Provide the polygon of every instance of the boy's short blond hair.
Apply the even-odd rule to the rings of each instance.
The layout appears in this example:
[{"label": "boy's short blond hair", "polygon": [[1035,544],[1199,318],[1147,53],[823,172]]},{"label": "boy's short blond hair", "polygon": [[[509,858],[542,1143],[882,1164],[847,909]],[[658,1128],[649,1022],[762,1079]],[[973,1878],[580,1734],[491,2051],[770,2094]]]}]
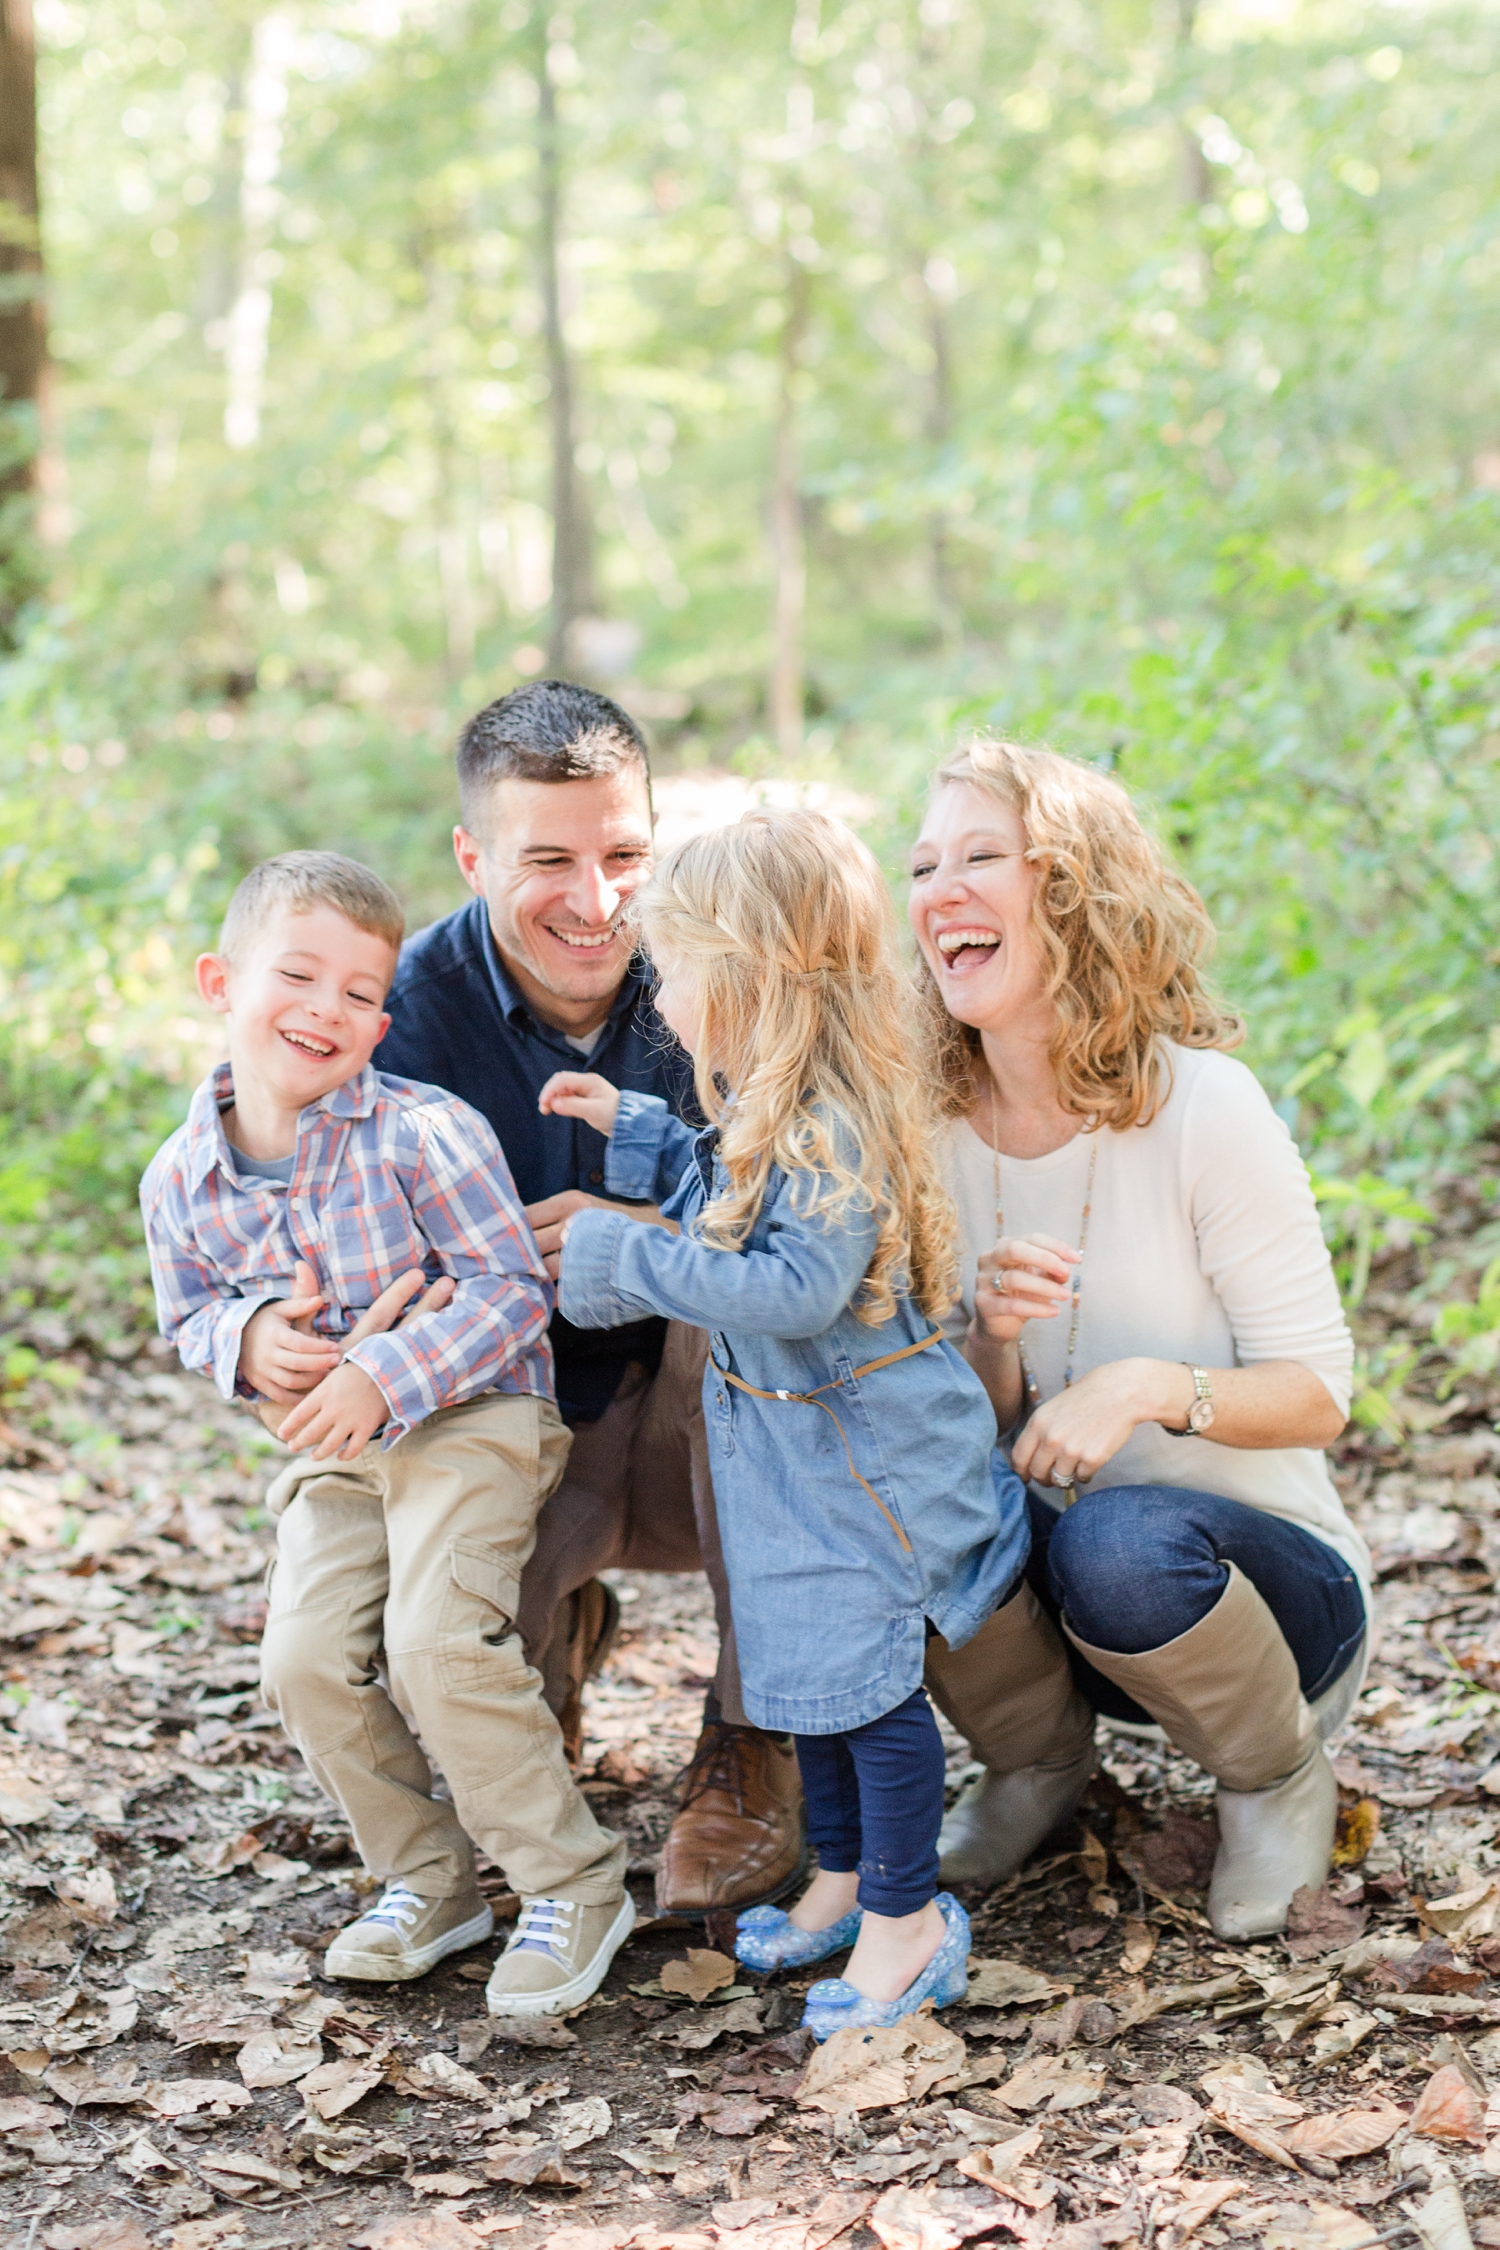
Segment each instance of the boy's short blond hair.
[{"label": "boy's short blond hair", "polygon": [[396,895],[374,871],[338,853],[303,850],[283,854],[258,864],[238,885],[228,905],[220,935],[219,952],[231,961],[242,959],[271,915],[278,911],[305,912],[323,904],[332,908],[361,929],[382,938],[398,953],[404,936],[404,914]]}]

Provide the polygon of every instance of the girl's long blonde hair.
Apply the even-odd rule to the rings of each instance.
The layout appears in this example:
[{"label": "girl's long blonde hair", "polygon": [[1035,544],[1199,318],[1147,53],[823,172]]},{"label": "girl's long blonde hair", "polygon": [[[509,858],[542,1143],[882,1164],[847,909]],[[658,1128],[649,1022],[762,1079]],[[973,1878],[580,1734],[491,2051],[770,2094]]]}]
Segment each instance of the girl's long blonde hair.
[{"label": "girl's long blonde hair", "polygon": [[730,1185],[705,1208],[696,1230],[699,1239],[730,1251],[741,1247],[755,1223],[772,1169],[822,1177],[816,1208],[830,1222],[849,1210],[875,1213],[877,1242],[855,1309],[860,1320],[876,1326],[893,1317],[898,1294],[908,1294],[934,1320],[946,1313],[957,1287],[955,1215],[941,1183],[937,1116],[921,1068],[889,894],[872,854],[842,823],[814,811],[764,811],[685,842],[668,857],[637,900],[643,941],[661,966],[682,966],[696,983],[702,1035],[694,1073],[703,1113],[722,1130],[719,1151]]},{"label": "girl's long blonde hair", "polygon": [[[1051,1060],[1063,1106],[1095,1125],[1121,1129],[1150,1123],[1171,1088],[1158,1043],[1163,1038],[1191,1048],[1230,1049],[1243,1039],[1243,1025],[1206,984],[1202,967],[1216,943],[1213,925],[1197,892],[1169,866],[1122,785],[1095,766],[1000,739],[977,735],[937,770],[933,787],[970,783],[1019,815],[1027,837],[1027,859],[1040,873],[1031,916],[1047,972],[1047,997],[1056,1015]],[[944,1115],[967,1115],[974,1107],[985,1076],[979,1031],[952,1018],[924,961],[918,973]]]}]

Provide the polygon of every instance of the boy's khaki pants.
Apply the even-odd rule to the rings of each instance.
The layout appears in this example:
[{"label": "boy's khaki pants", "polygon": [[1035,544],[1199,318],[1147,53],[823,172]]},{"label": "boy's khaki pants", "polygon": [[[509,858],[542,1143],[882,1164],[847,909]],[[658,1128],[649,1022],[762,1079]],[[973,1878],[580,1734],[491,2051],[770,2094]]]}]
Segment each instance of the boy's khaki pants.
[{"label": "boy's khaki pants", "polygon": [[[373,1443],[354,1462],[294,1460],[275,1479],[266,1500],[279,1521],[262,1655],[262,1692],[315,1777],[347,1817],[365,1867],[383,1883],[399,1878],[425,1899],[463,1895],[475,1884],[471,1838],[499,1866],[518,1895],[561,1895],[585,1904],[605,1904],[622,1892],[626,1844],[599,1826],[567,1769],[559,1730],[514,1628],[521,1571],[532,1551],[538,1506],[563,1473],[570,1438],[552,1403],[527,1396],[489,1396],[434,1414],[384,1452]],[[452,1791],[453,1804],[433,1797],[430,1763],[402,1712],[407,1712]]]}]

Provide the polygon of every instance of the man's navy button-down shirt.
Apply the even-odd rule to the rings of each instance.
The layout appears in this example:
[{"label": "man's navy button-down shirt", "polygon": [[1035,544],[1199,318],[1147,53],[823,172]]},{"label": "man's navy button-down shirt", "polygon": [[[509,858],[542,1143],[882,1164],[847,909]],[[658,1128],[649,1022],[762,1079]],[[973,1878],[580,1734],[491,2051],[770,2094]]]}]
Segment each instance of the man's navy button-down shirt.
[{"label": "man's navy button-down shirt", "polygon": [[[559,1032],[534,1018],[500,960],[484,900],[475,900],[407,940],[386,1005],[393,1021],[373,1060],[378,1070],[446,1088],[487,1117],[502,1144],[522,1201],[528,1205],[569,1189],[602,1192],[606,1141],[583,1121],[540,1114],[537,1096],[557,1070],[595,1070],[619,1087],[661,1097],[686,1121],[701,1122],[693,1096],[691,1063],[650,1003],[650,969],[634,961],[592,1053],[586,1058]],[[605,1331],[579,1331],[556,1313],[551,1326],[560,1405],[568,1421],[595,1420],[611,1401],[629,1361],[658,1366],[666,1324],[652,1319]]]}]

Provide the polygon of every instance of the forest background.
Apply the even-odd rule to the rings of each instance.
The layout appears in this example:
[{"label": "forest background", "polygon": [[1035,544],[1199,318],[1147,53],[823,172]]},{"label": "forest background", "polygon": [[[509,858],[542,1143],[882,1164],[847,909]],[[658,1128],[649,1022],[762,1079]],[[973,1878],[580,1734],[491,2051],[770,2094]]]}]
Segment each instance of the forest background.
[{"label": "forest background", "polygon": [[[1500,19],[1494,6],[1348,0],[599,0],[571,15],[508,0],[219,0],[36,0],[35,112],[26,0],[5,0],[0,40],[0,593],[0,1267],[12,1382],[37,1371],[36,1343],[133,1351],[146,1301],[134,1182],[205,1061],[187,973],[239,873],[265,853],[306,844],[353,851],[398,883],[414,926],[456,904],[449,750],[461,714],[545,667],[594,678],[644,718],[666,776],[705,768],[855,804],[895,875],[928,768],[961,729],[982,722],[1106,763],[1142,795],[1221,927],[1220,980],[1249,1018],[1247,1053],[1312,1159],[1351,1303],[1382,1244],[1409,1238],[1453,1178],[1485,1170],[1496,1079],[1500,399]],[[1500,1293],[1493,1272],[1447,1318],[1458,1357],[1500,1352]],[[1363,1370],[1365,1415],[1399,1417],[1410,1359],[1372,1346]],[[1438,1281],[1463,1301],[1500,1241],[1482,1216]]]}]

